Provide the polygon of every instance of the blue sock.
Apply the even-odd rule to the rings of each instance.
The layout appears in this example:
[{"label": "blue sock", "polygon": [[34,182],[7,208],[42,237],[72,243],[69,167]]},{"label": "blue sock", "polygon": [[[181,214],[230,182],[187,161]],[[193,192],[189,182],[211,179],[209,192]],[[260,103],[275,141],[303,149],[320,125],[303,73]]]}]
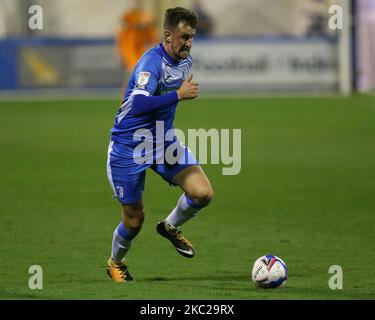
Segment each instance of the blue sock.
[{"label": "blue sock", "polygon": [[198,213],[204,206],[201,206],[195,203],[184,193],[179,199],[176,206],[165,220],[167,224],[174,228],[177,228],[197,215]]},{"label": "blue sock", "polygon": [[122,221],[120,223],[113,233],[112,250],[112,252],[111,257],[113,261],[119,263],[122,261],[129,250],[131,246],[131,243],[133,239],[138,233],[140,231],[136,232],[131,232],[125,228],[125,227]]}]

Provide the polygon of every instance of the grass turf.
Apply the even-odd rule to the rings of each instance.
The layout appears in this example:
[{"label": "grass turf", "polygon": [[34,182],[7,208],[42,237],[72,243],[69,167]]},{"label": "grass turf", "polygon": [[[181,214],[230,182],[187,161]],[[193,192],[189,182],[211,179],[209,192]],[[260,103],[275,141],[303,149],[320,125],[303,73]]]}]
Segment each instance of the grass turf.
[{"label": "grass turf", "polygon": [[[144,228],[134,242],[127,259],[137,282],[118,285],[111,282],[105,273],[105,264],[109,254],[113,230],[120,220],[120,207],[112,195],[106,176],[106,155],[110,129],[118,105],[117,101],[0,102],[1,177],[0,182],[0,299],[375,299],[375,279],[372,275],[375,255],[375,99],[364,95],[349,98],[299,98],[198,100],[182,104],[177,111],[176,128],[242,128],[242,171],[238,176],[222,176],[220,165],[203,165],[215,189],[215,200],[198,217],[184,226],[183,231],[195,245],[197,256],[190,260],[179,256],[169,243],[155,233],[155,224],[169,213],[181,192],[176,188],[172,188],[153,172],[148,172],[144,196],[146,213]],[[290,275],[285,288],[274,290],[255,289],[250,281],[250,272],[254,259],[268,253],[279,255],[288,264]],[[328,269],[332,265],[341,265],[344,273],[343,290],[330,290]],[[29,267],[35,264],[43,267],[43,290],[28,289]]]}]

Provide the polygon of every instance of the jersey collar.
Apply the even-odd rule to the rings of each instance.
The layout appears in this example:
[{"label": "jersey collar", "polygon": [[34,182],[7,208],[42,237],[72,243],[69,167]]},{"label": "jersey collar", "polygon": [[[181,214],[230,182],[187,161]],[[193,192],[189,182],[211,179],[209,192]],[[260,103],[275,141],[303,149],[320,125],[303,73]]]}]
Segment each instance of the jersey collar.
[{"label": "jersey collar", "polygon": [[180,62],[181,61],[177,61],[173,59],[170,56],[166,51],[162,43],[159,44],[159,45],[162,52],[163,56],[167,61],[170,64],[175,66],[179,64]]}]

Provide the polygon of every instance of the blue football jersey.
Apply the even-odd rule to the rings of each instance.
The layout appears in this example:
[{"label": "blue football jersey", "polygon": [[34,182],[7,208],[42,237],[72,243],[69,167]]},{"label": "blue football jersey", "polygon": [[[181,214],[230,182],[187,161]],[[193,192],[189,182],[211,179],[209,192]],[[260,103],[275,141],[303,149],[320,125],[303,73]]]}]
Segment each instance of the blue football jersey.
[{"label": "blue football jersey", "polygon": [[140,142],[133,140],[134,132],[140,129],[146,129],[151,131],[154,138],[156,135],[156,121],[164,121],[164,133],[173,128],[175,113],[178,102],[160,108],[151,112],[138,115],[132,114],[132,102],[134,95],[139,94],[155,96],[162,95],[178,89],[186,78],[192,66],[192,59],[190,55],[186,60],[174,61],[167,53],[161,43],[145,53],[139,60],[132,73],[128,84],[123,102],[116,116],[114,125],[111,131],[111,140],[129,145],[136,146]]}]

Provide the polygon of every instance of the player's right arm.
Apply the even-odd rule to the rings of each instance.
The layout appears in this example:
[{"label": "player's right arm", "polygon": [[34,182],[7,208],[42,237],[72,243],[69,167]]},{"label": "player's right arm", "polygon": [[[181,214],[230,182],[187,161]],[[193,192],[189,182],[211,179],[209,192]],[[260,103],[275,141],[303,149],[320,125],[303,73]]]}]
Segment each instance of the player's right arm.
[{"label": "player's right arm", "polygon": [[160,108],[164,107],[182,100],[190,100],[196,98],[199,93],[199,89],[198,84],[192,81],[192,74],[184,81],[178,90],[154,97],[154,95],[161,77],[161,64],[156,63],[154,55],[145,55],[138,66],[135,76],[136,85],[133,92],[131,113],[134,115],[138,115],[150,113]]},{"label": "player's right arm", "polygon": [[149,92],[142,92],[138,91],[138,94],[134,95],[133,99],[132,112],[134,115],[138,115],[148,113],[173,103],[183,100],[191,100],[197,97],[199,93],[199,87],[198,83],[192,81],[192,75],[190,75],[187,80],[183,81],[181,87],[177,90],[163,95],[157,96],[152,96],[147,93]]},{"label": "player's right arm", "polygon": [[199,87],[198,83],[192,81],[193,76],[191,73],[186,80],[184,80],[181,86],[177,91],[177,93],[179,100],[190,100],[194,99],[198,97],[199,91]]}]

